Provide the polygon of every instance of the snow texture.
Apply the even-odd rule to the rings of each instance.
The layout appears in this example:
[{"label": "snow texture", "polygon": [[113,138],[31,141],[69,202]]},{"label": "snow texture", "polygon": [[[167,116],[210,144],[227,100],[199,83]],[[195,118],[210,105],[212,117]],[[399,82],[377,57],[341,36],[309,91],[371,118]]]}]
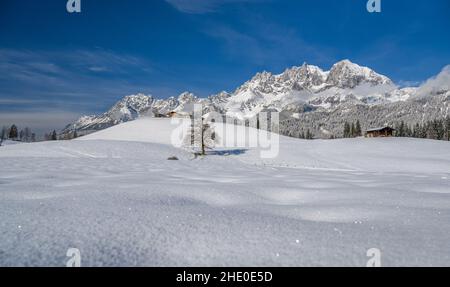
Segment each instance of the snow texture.
[{"label": "snow texture", "polygon": [[[272,159],[261,159],[258,148],[223,147],[213,155],[195,159],[188,152],[171,146],[172,129],[177,128],[167,119],[140,118],[76,140],[2,146],[0,152],[0,266],[65,266],[67,249],[74,248],[81,250],[81,266],[365,266],[367,261],[366,251],[371,248],[380,248],[382,266],[450,266],[450,146],[448,142],[398,138],[384,139],[359,139],[305,141],[280,136],[280,155]],[[179,161],[166,160],[175,155]]]}]

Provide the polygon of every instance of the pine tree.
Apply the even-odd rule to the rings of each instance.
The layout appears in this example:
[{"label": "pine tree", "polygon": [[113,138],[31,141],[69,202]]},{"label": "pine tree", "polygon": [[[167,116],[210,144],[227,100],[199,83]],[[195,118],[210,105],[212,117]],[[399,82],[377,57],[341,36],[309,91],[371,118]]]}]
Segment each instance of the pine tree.
[{"label": "pine tree", "polygon": [[450,116],[447,116],[446,121],[445,119],[446,123],[445,125],[446,129],[446,137],[447,141],[450,141]]},{"label": "pine tree", "polygon": [[355,132],[356,130],[356,136],[358,137],[362,136],[362,132],[361,125],[359,120],[357,120],[355,130],[356,128]]},{"label": "pine tree", "polygon": [[437,120],[434,121],[434,127],[436,131],[437,139],[437,140],[441,140],[444,139],[445,131],[445,129],[444,124],[442,120],[437,119]]},{"label": "pine tree", "polygon": [[434,139],[434,140],[438,139],[438,135],[436,123],[435,121],[431,121],[427,123],[427,138],[430,139]]},{"label": "pine tree", "polygon": [[9,136],[10,139],[15,140],[18,138],[18,131],[17,126],[13,124],[10,129]]},{"label": "pine tree", "polygon": [[421,125],[420,127],[419,134],[419,138],[423,138],[423,139],[427,138],[427,129],[426,125]]},{"label": "pine tree", "polygon": [[350,137],[352,137],[352,138],[356,136],[356,132],[355,125],[353,122],[351,125]]},{"label": "pine tree", "polygon": [[2,129],[1,134],[1,138],[4,139],[6,138],[7,132],[7,128],[3,126]]},{"label": "pine tree", "polygon": [[401,122],[398,128],[397,127],[396,136],[399,137],[404,137],[405,135],[405,125],[404,121],[401,121]]},{"label": "pine tree", "polygon": [[419,123],[416,123],[413,129],[412,136],[412,137],[417,138],[421,137],[420,136],[420,127]]},{"label": "pine tree", "polygon": [[51,135],[51,139],[52,141],[56,141],[57,139],[57,134],[55,130],[54,130]]},{"label": "pine tree", "polygon": [[345,122],[344,127],[344,138],[349,138],[350,136],[350,126],[348,122]]},{"label": "pine tree", "polygon": [[404,136],[406,137],[410,137],[412,136],[412,132],[411,129],[407,123],[405,126],[405,132]]}]

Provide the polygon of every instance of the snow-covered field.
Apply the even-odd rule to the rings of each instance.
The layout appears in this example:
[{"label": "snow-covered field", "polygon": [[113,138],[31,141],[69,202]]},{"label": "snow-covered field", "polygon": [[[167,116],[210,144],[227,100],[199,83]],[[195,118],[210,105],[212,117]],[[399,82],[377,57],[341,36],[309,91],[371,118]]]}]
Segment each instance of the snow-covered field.
[{"label": "snow-covered field", "polygon": [[[307,141],[280,137],[280,155],[272,159],[261,159],[258,148],[235,148],[196,160],[188,153],[171,145],[172,124],[166,119],[144,119],[130,122],[72,141],[0,146],[0,266],[65,266],[67,248],[79,248],[83,266],[365,266],[369,258],[365,255],[369,248],[378,248],[381,252],[381,263],[385,266],[450,266],[450,143],[415,139],[353,139],[326,141]],[[166,160],[171,156],[178,156],[178,161]]]},{"label": "snow-covered field", "polygon": [[1,144],[1,146],[13,145],[17,144],[21,144],[22,142],[15,141],[9,140],[4,140]]}]

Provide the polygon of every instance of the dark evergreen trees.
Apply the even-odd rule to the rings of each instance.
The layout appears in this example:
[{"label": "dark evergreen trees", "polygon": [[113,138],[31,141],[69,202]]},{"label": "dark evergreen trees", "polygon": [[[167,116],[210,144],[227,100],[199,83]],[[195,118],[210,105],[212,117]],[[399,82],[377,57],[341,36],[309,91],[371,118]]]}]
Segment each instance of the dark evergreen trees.
[{"label": "dark evergreen trees", "polygon": [[359,120],[357,120],[355,129],[356,137],[358,137],[362,136],[362,132],[361,125]]},{"label": "dark evergreen trees", "polygon": [[350,138],[351,136],[351,128],[349,123],[347,122],[345,122],[344,125],[344,133],[343,131],[344,138]]},{"label": "dark evergreen trees", "polygon": [[445,119],[446,124],[445,122],[446,136],[446,140],[449,141],[450,141],[450,116],[447,116],[446,121]]},{"label": "dark evergreen trees", "polygon": [[9,138],[13,140],[17,140],[17,139],[19,135],[18,136],[18,131],[17,126],[13,124],[10,129],[9,134]]}]

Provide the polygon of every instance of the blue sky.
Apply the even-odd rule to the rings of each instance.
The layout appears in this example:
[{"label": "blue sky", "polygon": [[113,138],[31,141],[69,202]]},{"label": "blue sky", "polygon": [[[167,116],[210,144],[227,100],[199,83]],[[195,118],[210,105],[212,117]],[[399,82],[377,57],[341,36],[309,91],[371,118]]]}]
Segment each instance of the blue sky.
[{"label": "blue sky", "polygon": [[436,74],[450,62],[450,0],[420,1],[382,0],[382,13],[371,14],[366,11],[366,0],[170,0],[133,1],[117,0],[81,0],[82,14],[69,14],[66,10],[66,0],[1,0],[0,5],[0,125],[8,125],[14,122],[39,129],[60,128],[80,115],[103,112],[124,95],[142,92],[162,98],[176,95],[187,90],[203,97],[224,90],[231,91],[258,72],[264,70],[279,73],[288,67],[308,62],[328,70],[333,63],[346,58],[386,75],[401,85],[419,83]]}]

